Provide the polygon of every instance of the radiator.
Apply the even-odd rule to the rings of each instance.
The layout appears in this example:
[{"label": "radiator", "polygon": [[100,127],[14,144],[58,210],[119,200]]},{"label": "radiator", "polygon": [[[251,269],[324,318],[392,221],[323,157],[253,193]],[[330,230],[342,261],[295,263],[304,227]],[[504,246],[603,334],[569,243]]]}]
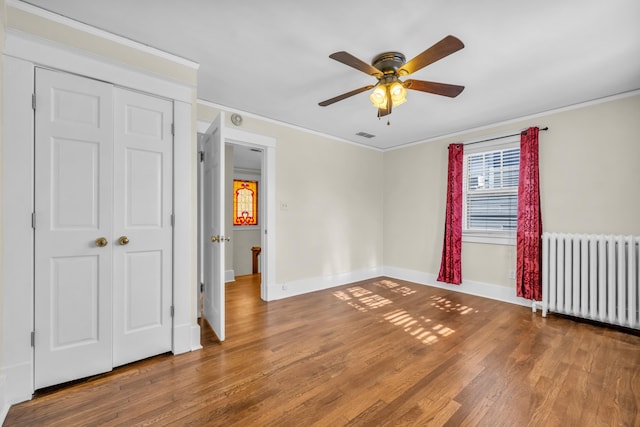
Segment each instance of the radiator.
[{"label": "radiator", "polygon": [[600,235],[544,233],[542,237],[542,315],[546,316],[548,311],[636,329],[640,329],[639,296],[640,236]]}]

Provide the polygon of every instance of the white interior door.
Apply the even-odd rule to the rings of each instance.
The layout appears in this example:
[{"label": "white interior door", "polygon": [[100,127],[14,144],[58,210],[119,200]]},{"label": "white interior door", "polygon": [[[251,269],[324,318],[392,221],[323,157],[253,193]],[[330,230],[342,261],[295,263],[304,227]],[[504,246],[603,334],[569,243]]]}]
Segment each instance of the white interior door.
[{"label": "white interior door", "polygon": [[112,212],[111,205],[113,193],[112,178],[113,103],[111,86],[102,82],[37,68],[36,75],[35,168],[35,389],[111,370],[112,366]]},{"label": "white interior door", "polygon": [[114,149],[114,226],[113,240],[114,332],[113,363],[117,366],[169,351],[172,342],[172,165],[173,139],[171,129],[173,121],[173,107],[171,101],[122,89],[115,88]]},{"label": "white interior door", "polygon": [[204,160],[203,171],[203,203],[204,257],[203,261],[204,279],[204,316],[210,324],[220,341],[225,341],[225,316],[224,245],[225,241],[224,212],[224,148],[225,144],[224,135],[224,113],[221,112],[212,123],[206,133],[203,143]]}]

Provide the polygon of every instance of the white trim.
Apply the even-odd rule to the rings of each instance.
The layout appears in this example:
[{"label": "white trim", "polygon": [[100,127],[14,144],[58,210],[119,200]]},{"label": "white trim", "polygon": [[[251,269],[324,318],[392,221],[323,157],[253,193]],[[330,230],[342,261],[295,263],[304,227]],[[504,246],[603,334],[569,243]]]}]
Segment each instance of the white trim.
[{"label": "white trim", "polygon": [[[281,126],[333,140],[380,152],[385,150],[378,148],[348,140],[338,137],[306,128],[256,114],[218,104],[198,98],[197,103],[198,104],[225,111],[232,113],[235,113]],[[206,131],[206,128],[202,129],[200,120],[198,123],[198,132],[202,133]],[[233,129],[235,128],[228,127],[228,129]]]},{"label": "white trim", "polygon": [[227,127],[225,130],[225,142],[248,146],[269,147],[276,147],[276,140],[275,138],[259,134],[249,132],[235,128]]},{"label": "white trim", "polygon": [[261,245],[263,249],[260,270],[262,274],[261,296],[264,301],[270,300],[269,291],[275,282],[276,262],[276,199],[276,183],[275,179],[276,167],[276,138],[253,133],[226,126],[225,131],[225,142],[240,145],[258,147],[263,150],[263,164],[260,179],[261,185],[264,190],[262,194],[266,196],[263,201],[261,229],[265,230],[261,237]]},{"label": "white trim", "polygon": [[200,340],[201,334],[201,330],[200,325],[196,324],[191,326],[191,350],[193,351],[202,349],[203,347]]},{"label": "white trim", "polygon": [[510,286],[504,286],[474,281],[464,279],[461,285],[453,285],[437,281],[437,275],[403,268],[388,266],[382,268],[384,276],[415,283],[472,295],[523,306],[531,307],[531,301],[523,298],[517,297],[515,288]]},{"label": "white trim", "polygon": [[34,173],[34,121],[30,98],[34,90],[34,68],[32,63],[12,57],[3,56],[3,91],[3,136],[1,180],[3,246],[2,260],[3,304],[0,310],[2,333],[0,362],[6,379],[5,388],[5,402],[11,404],[30,399],[33,391],[33,349],[28,338],[33,330],[33,231],[30,217],[33,211]]},{"label": "white trim", "polygon": [[5,45],[4,54],[10,56],[28,61],[41,66],[90,77],[120,86],[184,102],[191,103],[195,89],[187,84],[159,77],[153,73],[112,61],[106,58],[88,55],[82,52],[76,52],[73,48],[42,38],[8,28],[5,33]]},{"label": "white trim", "polygon": [[276,225],[276,157],[275,138],[273,146],[265,146],[264,150],[261,180],[262,186],[267,192],[263,191],[262,215],[263,219],[262,226],[264,231],[261,240],[261,246],[266,253],[266,257],[262,255],[260,269],[262,279],[261,292],[263,300],[270,301],[269,288],[270,284],[276,283],[276,238],[277,234]]},{"label": "white trim", "polygon": [[83,23],[30,4],[15,0],[5,0],[6,6],[20,10],[28,13],[69,27],[130,48],[188,67],[197,71],[200,65],[196,62],[132,40],[92,26]]},{"label": "white trim", "polygon": [[202,346],[200,342],[200,326],[197,324],[182,324],[176,326],[174,329],[173,354],[179,354],[202,349]]},{"label": "white trim", "polygon": [[5,380],[5,399],[4,404],[11,405],[30,400],[32,399],[33,387],[32,389],[33,379],[33,365],[31,361],[26,361],[10,366],[4,366]]},{"label": "white trim", "polygon": [[[384,152],[407,148],[409,147],[437,141],[480,131],[491,129],[502,126],[517,123],[524,121],[537,119],[564,112],[575,110],[630,97],[640,95],[640,89],[631,91],[604,97],[592,100],[574,104],[534,114],[515,118],[478,127],[470,128],[461,131],[445,134],[392,147],[382,150]],[[491,136],[487,136],[479,139],[486,139],[491,138]]]},{"label": "white trim", "polygon": [[192,271],[195,267],[194,234],[195,229],[193,225],[196,217],[193,207],[192,179],[195,169],[195,161],[193,157],[192,104],[174,100],[174,119],[175,127],[173,161],[173,211],[175,219],[173,231],[173,295],[174,315],[173,346],[172,351],[177,354],[194,349],[189,325],[197,324],[197,315],[199,311],[197,293],[194,284],[198,282]]},{"label": "white trim", "polygon": [[269,290],[269,300],[276,300],[323,290],[377,277],[381,275],[381,269],[377,267],[359,270],[330,276],[323,276],[291,281],[271,286]]},{"label": "white trim", "polygon": [[5,386],[6,378],[4,374],[2,369],[0,367],[0,425],[3,425],[10,406],[7,401],[5,395]]}]

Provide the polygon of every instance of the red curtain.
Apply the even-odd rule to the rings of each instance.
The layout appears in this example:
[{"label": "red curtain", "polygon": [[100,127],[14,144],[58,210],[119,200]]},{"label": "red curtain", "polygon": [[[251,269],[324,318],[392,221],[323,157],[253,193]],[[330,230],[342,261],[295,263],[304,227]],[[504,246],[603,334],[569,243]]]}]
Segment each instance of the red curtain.
[{"label": "red curtain", "polygon": [[538,138],[539,130],[536,126],[521,132],[520,153],[520,165],[518,197],[517,247],[516,274],[517,296],[538,301],[542,300],[541,267],[541,246],[542,224],[540,205]]},{"label": "red curtain", "polygon": [[452,284],[458,284],[462,283],[461,264],[462,220],[462,201],[463,153],[464,149],[462,144],[451,144],[448,148],[449,159],[448,162],[448,174],[445,229],[443,247],[440,270],[437,280]]}]

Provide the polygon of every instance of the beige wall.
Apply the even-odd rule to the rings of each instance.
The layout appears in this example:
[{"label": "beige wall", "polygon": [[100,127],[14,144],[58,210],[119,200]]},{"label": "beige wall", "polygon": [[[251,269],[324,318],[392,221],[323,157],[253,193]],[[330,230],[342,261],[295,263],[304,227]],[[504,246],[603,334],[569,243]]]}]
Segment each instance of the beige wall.
[{"label": "beige wall", "polygon": [[[620,234],[640,234],[640,174],[637,169],[640,158],[640,97],[639,95],[544,115],[535,118],[386,152],[384,158],[385,179],[384,228],[384,265],[433,274],[438,274],[442,247],[445,202],[447,150],[448,143],[477,140],[484,137],[510,133],[535,125],[548,126],[551,130],[540,133],[541,200],[544,230],[558,232]],[[509,279],[509,271],[515,268],[515,250],[514,246],[463,243],[463,279],[507,286],[514,286],[513,280]]]},{"label": "beige wall", "polygon": [[[382,266],[382,248],[383,152],[334,140],[246,115],[242,124],[242,130],[276,138],[276,229],[276,283],[281,284],[306,279],[328,277]],[[210,122],[217,113],[216,109],[204,104],[198,104],[198,119]],[[227,113],[227,126],[233,126],[230,122]],[[281,208],[282,203],[288,205],[286,210]]]}]

